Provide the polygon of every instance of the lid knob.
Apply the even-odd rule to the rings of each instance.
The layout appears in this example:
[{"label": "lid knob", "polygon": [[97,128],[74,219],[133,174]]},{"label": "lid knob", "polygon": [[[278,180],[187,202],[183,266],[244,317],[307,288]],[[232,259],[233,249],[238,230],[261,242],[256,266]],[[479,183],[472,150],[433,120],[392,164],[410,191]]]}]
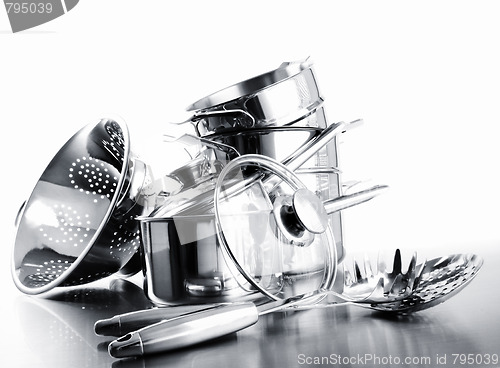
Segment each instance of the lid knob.
[{"label": "lid knob", "polygon": [[328,215],[320,198],[308,189],[301,188],[294,192],[293,197],[287,196],[281,196],[276,199],[274,203],[274,216],[279,229],[285,237],[291,244],[303,247],[311,244],[314,239],[314,234],[321,234],[326,231],[328,224]]},{"label": "lid knob", "polygon": [[312,233],[317,234],[323,233],[325,231],[328,224],[328,215],[321,199],[309,190],[303,188],[298,190],[294,194],[292,203],[295,214],[301,225],[307,230]]}]

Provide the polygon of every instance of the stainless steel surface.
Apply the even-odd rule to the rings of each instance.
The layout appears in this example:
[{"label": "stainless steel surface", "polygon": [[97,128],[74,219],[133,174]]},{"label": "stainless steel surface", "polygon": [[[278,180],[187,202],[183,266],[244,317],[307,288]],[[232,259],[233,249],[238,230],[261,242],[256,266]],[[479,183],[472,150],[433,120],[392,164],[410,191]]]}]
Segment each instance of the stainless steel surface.
[{"label": "stainless steel surface", "polygon": [[[327,127],[326,118],[321,128],[313,127],[282,127],[262,129],[255,129],[227,134],[210,135],[210,139],[235,147],[242,154],[261,154],[275,159],[279,161],[295,159],[299,158],[295,153],[310,141],[315,141],[328,132],[335,131],[334,135],[343,131],[340,125],[332,124]],[[325,145],[314,155],[308,155],[309,161],[298,160],[291,164],[298,167],[301,163],[308,168],[320,168],[319,172],[302,172],[300,178],[309,189],[317,193],[324,200],[336,197],[341,195],[340,172],[325,172],[321,170],[326,167],[338,167],[336,139],[335,136],[329,143]],[[343,232],[340,212],[329,216],[329,221],[334,233],[339,260],[343,257],[344,252],[343,245]]]},{"label": "stainless steel surface", "polygon": [[[482,265],[482,259],[476,256],[456,255],[435,259],[416,267],[416,255],[411,258],[407,273],[401,273],[401,258],[399,250],[395,253],[393,269],[390,274],[379,267],[379,272],[384,276],[380,277],[371,274],[371,264],[366,264],[366,276],[356,275],[350,286],[352,295],[346,299],[350,303],[361,303],[370,308],[386,312],[407,313],[425,309],[441,303],[453,296],[474,278]],[[257,322],[259,316],[295,307],[298,302],[298,309],[302,309],[300,303],[318,295],[334,296],[345,302],[344,296],[330,291],[317,290],[309,296],[299,295],[289,299],[275,301],[263,304],[256,308],[253,303],[244,303],[228,305],[221,305],[165,320],[143,328],[114,341],[109,345],[109,351],[112,356],[120,358],[174,350],[210,340],[248,327]],[[357,292],[358,286],[365,290],[371,278],[378,280],[374,290],[367,295]],[[306,305],[305,308],[324,307],[316,305]],[[338,307],[339,302],[327,305]],[[356,274],[361,273],[356,263]],[[386,292],[384,288],[384,280],[389,280],[386,284]]]},{"label": "stainless steel surface", "polygon": [[250,129],[294,126],[324,128],[324,121],[318,121],[325,117],[322,111],[323,99],[319,91],[312,63],[306,62],[296,62],[294,63],[283,63],[281,67],[271,72],[240,83],[206,97],[190,106],[187,110],[196,110],[192,120],[200,136],[209,136],[216,134],[241,131]]},{"label": "stainless steel surface", "polygon": [[[496,242],[480,246],[478,251],[486,260],[482,270],[468,287],[445,303],[428,310],[406,316],[387,316],[382,313],[345,305],[330,309],[277,313],[259,317],[258,323],[244,330],[217,340],[182,350],[130,360],[118,360],[109,356],[107,349],[110,338],[94,335],[93,324],[99,319],[151,306],[144,296],[136,277],[109,287],[105,280],[69,291],[61,291],[50,299],[12,293],[13,297],[3,301],[3,310],[11,316],[8,328],[12,333],[2,339],[2,359],[17,368],[48,367],[53,368],[73,366],[98,368],[105,367],[220,367],[237,360],[242,367],[276,367],[281,368],[310,366],[312,359],[353,358],[352,367],[402,366],[394,363],[378,364],[372,360],[357,360],[358,355],[361,359],[404,359],[408,357],[415,359],[414,367],[435,367],[439,358],[445,367],[455,367],[453,354],[499,354],[500,331],[496,323],[500,318],[500,294],[493,292],[500,258]],[[427,250],[426,256],[431,259],[436,250]],[[487,302],[478,303],[485,295],[489,295]]]},{"label": "stainless steel surface", "polygon": [[147,178],[147,167],[130,152],[130,142],[126,125],[112,120],[104,119],[96,124],[90,124],[79,131],[63,146],[44,171],[23,209],[19,219],[13,255],[12,272],[17,287],[27,294],[38,294],[49,290],[56,286],[65,286],[87,283],[113,274],[126,266],[126,273],[138,272],[140,268],[137,251],[139,247],[139,227],[134,217],[143,214],[144,207],[140,199],[140,191]]},{"label": "stainless steel surface", "polygon": [[[219,305],[212,308],[201,309],[195,312],[164,320],[142,328],[137,331],[131,332],[111,342],[108,349],[111,356],[118,358],[132,357],[170,351],[188,347],[240,331],[257,323],[260,316],[286,309],[299,302],[331,291],[317,290],[307,295],[297,295],[291,298],[264,303],[257,307],[252,303],[235,303],[227,305]],[[366,302],[372,297],[372,293],[365,297],[361,297],[357,302]],[[383,287],[382,278],[373,293],[379,294],[379,286]],[[411,262],[408,273],[413,272],[414,262]],[[376,295],[374,303],[380,299],[384,295]],[[337,296],[342,299],[342,294]]]}]

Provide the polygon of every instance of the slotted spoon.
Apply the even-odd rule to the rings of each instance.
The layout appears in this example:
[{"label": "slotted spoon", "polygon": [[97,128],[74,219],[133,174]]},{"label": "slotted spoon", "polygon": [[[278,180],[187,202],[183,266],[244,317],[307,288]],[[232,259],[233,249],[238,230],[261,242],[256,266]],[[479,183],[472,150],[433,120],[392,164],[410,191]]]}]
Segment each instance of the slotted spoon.
[{"label": "slotted spoon", "polygon": [[341,301],[329,301],[324,304],[294,304],[281,309],[284,311],[289,310],[301,310],[323,308],[329,308],[348,303],[384,312],[403,314],[407,314],[427,309],[442,303],[447,300],[460,291],[476,276],[483,264],[483,259],[477,255],[473,254],[455,254],[445,257],[436,258],[416,267],[421,269],[420,274],[414,281],[411,288],[411,292],[396,300],[376,302],[350,301],[346,302],[344,297]]}]

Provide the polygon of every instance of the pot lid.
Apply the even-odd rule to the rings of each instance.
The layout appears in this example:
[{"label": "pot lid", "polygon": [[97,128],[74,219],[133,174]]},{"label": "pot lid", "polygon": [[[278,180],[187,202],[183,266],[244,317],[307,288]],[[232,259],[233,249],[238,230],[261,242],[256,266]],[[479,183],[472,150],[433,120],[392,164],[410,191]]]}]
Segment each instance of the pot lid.
[{"label": "pot lid", "polygon": [[222,248],[226,263],[242,288],[259,291],[270,298],[278,300],[320,289],[329,289],[333,285],[337,263],[336,249],[332,231],[326,219],[326,212],[320,199],[308,190],[295,174],[282,164],[268,157],[260,155],[243,155],[232,161],[222,170],[215,185],[214,202],[214,211],[217,237]]}]

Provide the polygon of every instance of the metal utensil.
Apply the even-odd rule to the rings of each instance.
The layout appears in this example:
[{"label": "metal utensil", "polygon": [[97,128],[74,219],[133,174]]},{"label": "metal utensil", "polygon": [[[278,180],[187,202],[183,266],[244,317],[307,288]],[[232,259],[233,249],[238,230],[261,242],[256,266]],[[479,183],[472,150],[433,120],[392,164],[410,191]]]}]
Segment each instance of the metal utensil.
[{"label": "metal utensil", "polygon": [[44,171],[18,218],[16,239],[13,253],[12,272],[16,286],[22,291],[29,294],[38,294],[58,286],[66,286],[87,283],[110,275],[126,268],[128,274],[140,271],[140,261],[137,251],[139,247],[139,227],[134,217],[143,214],[144,207],[141,201],[141,189],[149,179],[149,168],[131,152],[128,131],[126,125],[110,119],[103,119],[97,124],[90,124],[79,131],[62,147]]},{"label": "metal utensil", "polygon": [[[427,309],[442,303],[446,301],[465,287],[476,276],[483,264],[483,259],[477,255],[473,254],[455,254],[445,257],[435,258],[416,268],[422,268],[419,279],[415,281],[411,292],[401,299],[377,303],[351,303],[353,304],[384,312],[402,314],[407,314]],[[302,310],[334,307],[340,304],[344,304],[344,300],[339,303],[333,302],[324,304],[306,305],[296,305],[290,307],[294,310]]]},{"label": "metal utensil", "polygon": [[[380,303],[386,304],[400,300],[407,297],[414,292],[418,285],[425,262],[416,267],[416,253],[411,257],[406,272],[402,270],[401,252],[396,250],[391,271],[387,270],[385,262],[380,261],[374,267],[369,261],[365,261],[362,266],[356,260],[353,264],[352,269],[345,268],[345,284],[344,291],[340,294],[333,291],[325,291],[320,294],[325,297],[331,295],[345,302],[373,305]],[[181,316],[215,308],[225,305],[230,305],[235,303],[214,303],[216,304],[192,305],[182,305],[148,309],[117,315],[107,319],[97,321],[94,327],[96,334],[106,336],[120,336],[156,323]],[[293,310],[310,309],[307,307],[323,307],[323,304],[316,304],[311,305],[311,301],[315,303],[319,301],[316,294],[311,298],[297,299],[293,301],[293,305],[283,305],[283,311]],[[265,304],[270,301],[266,297],[253,302],[256,304]]]}]

